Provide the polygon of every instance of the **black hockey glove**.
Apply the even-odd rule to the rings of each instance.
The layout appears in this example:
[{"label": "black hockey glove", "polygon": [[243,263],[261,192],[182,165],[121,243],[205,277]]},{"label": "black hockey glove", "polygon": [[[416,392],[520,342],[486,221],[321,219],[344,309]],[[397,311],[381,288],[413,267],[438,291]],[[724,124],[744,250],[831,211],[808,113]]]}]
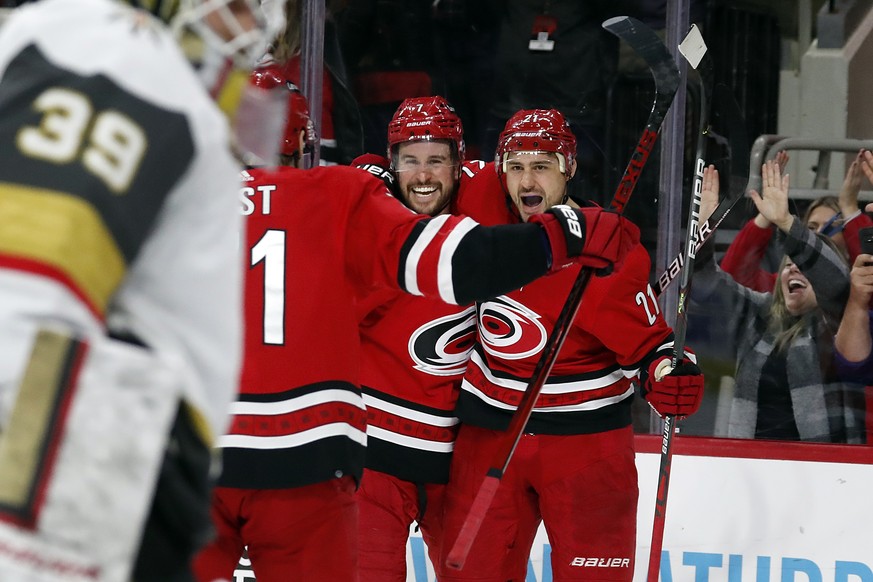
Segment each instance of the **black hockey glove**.
[{"label": "black hockey glove", "polygon": [[381,179],[393,194],[394,192],[395,177],[390,169],[390,161],[385,157],[374,154],[363,154],[352,161],[351,165],[367,172]]}]

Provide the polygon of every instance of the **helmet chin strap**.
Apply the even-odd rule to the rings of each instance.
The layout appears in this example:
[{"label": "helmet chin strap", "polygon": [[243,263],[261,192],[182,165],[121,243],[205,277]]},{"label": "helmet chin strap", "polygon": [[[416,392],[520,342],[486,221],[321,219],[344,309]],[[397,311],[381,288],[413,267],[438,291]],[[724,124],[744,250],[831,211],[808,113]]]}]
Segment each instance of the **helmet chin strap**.
[{"label": "helmet chin strap", "polygon": [[562,198],[561,204],[566,204],[570,198],[569,191],[569,183],[572,177],[569,173],[569,166],[565,175],[565,190],[564,194]]}]

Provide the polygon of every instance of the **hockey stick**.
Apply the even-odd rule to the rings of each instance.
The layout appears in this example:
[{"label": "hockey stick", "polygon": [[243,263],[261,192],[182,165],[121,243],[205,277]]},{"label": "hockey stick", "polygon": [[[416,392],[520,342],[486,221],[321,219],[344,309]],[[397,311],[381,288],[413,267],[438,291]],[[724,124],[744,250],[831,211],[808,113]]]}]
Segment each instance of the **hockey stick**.
[{"label": "hockey stick", "polygon": [[[750,153],[745,122],[737,104],[727,87],[720,85],[715,88],[719,102],[724,101],[726,106],[714,109],[724,113],[727,138],[722,137],[710,128],[710,135],[727,144],[731,161],[731,168],[728,195],[721,200],[709,218],[698,226],[694,235],[694,251],[695,255],[714,233],[740,199],[744,197],[749,180],[749,165]],[[682,271],[685,261],[685,250],[683,249],[669,264],[669,265],[652,286],[657,297],[671,284]]]},{"label": "hockey stick", "polygon": [[[581,303],[582,296],[592,275],[592,269],[582,268],[575,280],[517,409],[511,419],[503,440],[469,510],[465,520],[446,560],[448,567],[456,569],[462,568],[487,511],[491,504],[547,377],[551,370]],[[619,213],[623,211],[639,179],[640,174],[655,144],[659,130],[676,93],[680,80],[676,63],[660,39],[650,28],[633,18],[625,16],[609,19],[602,24],[604,28],[626,42],[649,65],[655,85],[655,96],[647,122],[615,193],[610,208]]]},{"label": "hockey stick", "polygon": [[[697,69],[699,131],[696,144],[695,169],[684,247],[686,258],[682,271],[675,323],[673,327],[674,339],[671,369],[675,369],[682,360],[687,327],[686,302],[690,287],[696,249],[695,240],[698,227],[706,150],[706,139],[709,129],[709,96],[712,84],[712,61],[697,25],[692,25],[691,30],[679,46],[679,50],[693,68]],[[658,582],[666,515],[666,507],[672,459],[672,445],[675,417],[667,414],[664,421],[658,483],[654,516],[647,582]]]},{"label": "hockey stick", "polygon": [[[686,243],[688,256],[683,265],[681,252],[679,256],[682,277],[679,308],[681,312],[677,316],[677,323],[674,327],[674,347],[673,364],[675,368],[677,359],[684,349],[687,310],[685,302],[689,299],[691,277],[696,254],[729,212],[746,191],[749,181],[750,152],[748,138],[744,120],[737,103],[728,87],[720,85],[716,87],[715,104],[723,103],[724,107],[713,107],[716,112],[722,111],[728,132],[728,138],[722,137],[709,126],[708,133],[718,141],[726,145],[730,159],[730,178],[728,195],[719,204],[708,219],[693,232],[690,220]],[[672,441],[674,434],[674,418],[666,417],[662,435],[661,460],[653,526],[652,544],[649,561],[648,582],[657,582],[659,573],[666,511],[666,505],[672,459]],[[662,290],[675,278],[675,272],[669,268],[658,281],[663,283]],[[700,164],[702,149],[698,149],[696,172],[702,172],[704,166]],[[698,201],[701,192],[696,185],[694,195]],[[692,201],[692,211],[696,202]]]}]

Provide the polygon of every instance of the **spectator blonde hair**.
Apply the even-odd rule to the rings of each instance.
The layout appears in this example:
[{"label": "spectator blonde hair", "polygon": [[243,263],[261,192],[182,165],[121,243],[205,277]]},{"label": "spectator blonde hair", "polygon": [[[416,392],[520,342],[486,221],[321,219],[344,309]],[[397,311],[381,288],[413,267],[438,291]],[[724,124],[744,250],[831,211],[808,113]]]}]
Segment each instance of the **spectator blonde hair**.
[{"label": "spectator blonde hair", "polygon": [[840,208],[838,198],[832,195],[825,195],[827,196],[822,196],[812,201],[804,214],[803,219],[804,225],[808,225],[810,217],[816,209],[823,206],[832,209],[836,215],[836,213],[840,212]]},{"label": "spectator blonde hair", "polygon": [[[301,52],[302,32],[302,0],[286,0],[285,7],[285,27],[274,43],[272,54],[275,61],[281,63],[286,62]],[[343,2],[339,0],[327,0],[325,4],[325,17],[328,18],[342,8]]]},{"label": "spectator blonde hair", "polygon": [[276,41],[273,50],[273,56],[276,61],[282,63],[286,62],[300,52],[301,48],[301,22],[302,18],[301,13],[301,5],[299,0],[287,0],[285,7],[285,28]]}]

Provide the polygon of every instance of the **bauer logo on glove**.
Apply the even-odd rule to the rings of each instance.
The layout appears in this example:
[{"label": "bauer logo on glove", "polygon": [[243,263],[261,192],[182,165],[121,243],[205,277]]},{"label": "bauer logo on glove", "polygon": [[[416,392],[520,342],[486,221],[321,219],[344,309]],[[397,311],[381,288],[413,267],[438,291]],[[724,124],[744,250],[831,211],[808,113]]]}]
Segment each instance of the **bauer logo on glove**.
[{"label": "bauer logo on glove", "polygon": [[542,214],[531,216],[529,222],[540,224],[545,230],[549,242],[552,255],[552,264],[549,272],[553,273],[574,264],[592,268],[598,276],[608,275],[614,268],[618,268],[627,255],[639,242],[639,230],[632,222],[618,214],[593,205],[580,208],[557,204]]},{"label": "bauer logo on glove", "polygon": [[367,172],[381,179],[389,189],[392,189],[395,179],[394,175],[390,170],[390,163],[388,159],[382,156],[371,154],[363,154],[352,161],[351,165]]},{"label": "bauer logo on glove", "polygon": [[568,231],[568,235],[572,235],[577,237],[581,240],[583,237],[581,226],[578,217],[573,209],[565,205],[558,205],[553,207],[555,214],[560,213],[564,219],[563,223]]}]

